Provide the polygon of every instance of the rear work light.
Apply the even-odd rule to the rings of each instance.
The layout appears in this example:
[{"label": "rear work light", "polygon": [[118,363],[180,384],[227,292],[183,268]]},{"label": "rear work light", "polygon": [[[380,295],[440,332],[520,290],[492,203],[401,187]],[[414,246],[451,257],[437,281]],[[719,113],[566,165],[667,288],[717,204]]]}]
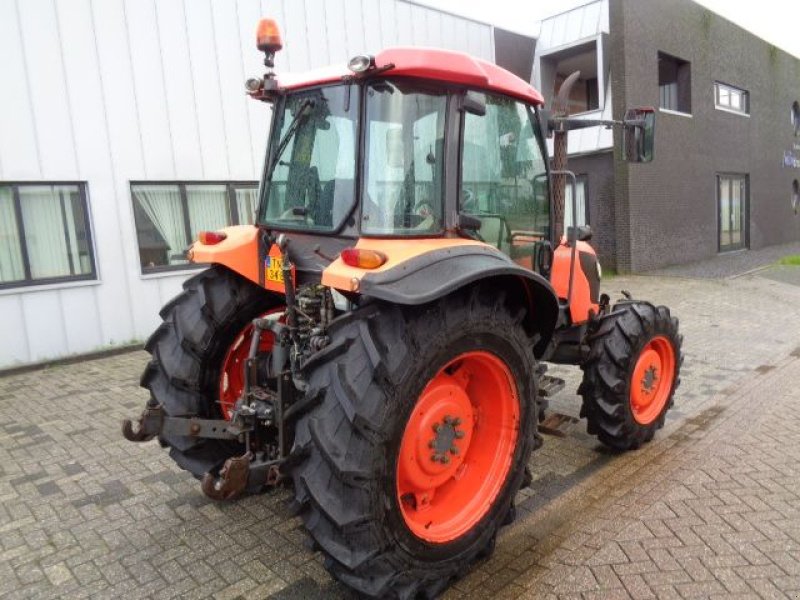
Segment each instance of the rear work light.
[{"label": "rear work light", "polygon": [[227,238],[226,234],[222,232],[206,231],[201,231],[198,235],[198,239],[201,244],[208,245],[213,245],[217,244],[221,242]]},{"label": "rear work light", "polygon": [[349,248],[342,251],[340,255],[344,263],[350,266],[365,269],[375,269],[381,266],[387,261],[387,257],[382,252],[367,249]]}]

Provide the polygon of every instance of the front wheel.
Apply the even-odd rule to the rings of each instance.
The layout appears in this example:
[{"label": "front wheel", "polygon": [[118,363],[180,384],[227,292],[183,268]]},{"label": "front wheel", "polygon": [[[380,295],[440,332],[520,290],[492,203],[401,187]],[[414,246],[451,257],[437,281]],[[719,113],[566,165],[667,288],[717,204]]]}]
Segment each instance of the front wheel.
[{"label": "front wheel", "polygon": [[590,334],[591,346],[589,358],[583,366],[584,378],[578,392],[583,396],[582,416],[586,416],[588,433],[597,435],[601,442],[615,449],[624,450],[634,449],[651,440],[657,430],[663,426],[666,413],[672,405],[675,391],[680,381],[679,374],[683,358],[681,353],[682,337],[678,332],[678,319],[672,317],[668,308],[643,302],[625,302],[616,306],[612,312],[601,320],[596,330]]},{"label": "front wheel", "polygon": [[332,334],[333,359],[310,369],[310,394],[319,393],[319,404],[297,422],[292,470],[297,504],[309,533],[327,556],[326,566],[336,578],[365,595],[379,598],[434,596],[451,581],[463,574],[473,561],[491,551],[498,529],[506,520],[523,478],[532,446],[536,391],[533,345],[512,308],[503,298],[475,292],[454,296],[430,305],[406,309],[379,303],[358,310]]}]

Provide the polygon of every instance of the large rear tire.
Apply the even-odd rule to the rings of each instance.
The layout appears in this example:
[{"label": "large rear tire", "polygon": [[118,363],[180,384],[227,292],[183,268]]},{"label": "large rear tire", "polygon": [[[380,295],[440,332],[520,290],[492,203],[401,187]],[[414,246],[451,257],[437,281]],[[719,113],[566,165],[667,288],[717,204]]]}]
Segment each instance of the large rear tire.
[{"label": "large rear tire", "polygon": [[[190,278],[184,283],[182,292],[163,307],[159,314],[163,321],[144,346],[152,356],[141,378],[141,385],[150,391],[152,404],[160,404],[167,415],[178,417],[224,418],[226,414],[220,404],[220,383],[226,358],[252,320],[279,304],[279,300],[271,296],[261,288],[224,267],[215,265]],[[185,436],[165,435],[159,438],[162,445],[170,447],[170,456],[182,467],[200,478],[207,472],[215,472],[227,458],[243,451],[239,444],[213,439],[199,439]]]},{"label": "large rear tire", "polygon": [[422,307],[405,308],[379,303],[360,308],[331,332],[332,343],[324,353],[333,359],[316,361],[308,370],[309,393],[320,401],[298,421],[289,469],[294,481],[297,507],[311,536],[326,555],[326,566],[333,576],[366,596],[385,598],[433,597],[467,571],[472,562],[492,551],[498,530],[513,514],[512,503],[523,479],[532,447],[536,409],[534,341],[527,336],[522,325],[523,311],[507,303],[503,295],[475,291],[470,294],[456,295]]},{"label": "large rear tire", "polygon": [[578,393],[583,397],[581,416],[587,417],[587,431],[609,447],[619,450],[636,449],[653,438],[656,431],[663,427],[666,413],[672,405],[675,391],[680,382],[679,373],[683,358],[681,351],[682,337],[678,332],[678,319],[671,316],[669,308],[644,302],[625,302],[617,305],[612,312],[601,320],[597,329],[590,334],[591,346],[589,359],[582,366],[584,377]]}]

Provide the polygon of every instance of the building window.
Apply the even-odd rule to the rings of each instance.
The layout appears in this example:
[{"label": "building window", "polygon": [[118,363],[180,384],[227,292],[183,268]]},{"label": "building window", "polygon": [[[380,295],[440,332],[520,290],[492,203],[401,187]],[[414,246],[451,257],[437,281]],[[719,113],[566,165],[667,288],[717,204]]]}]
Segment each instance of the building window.
[{"label": "building window", "polygon": [[575,83],[571,90],[568,100],[569,112],[573,114],[600,110],[600,98],[597,42],[593,41],[588,43],[545,55],[541,58],[542,83],[544,90],[553,89],[553,98],[560,92],[563,82],[575,71],[580,71],[580,77]]},{"label": "building window", "polygon": [[178,182],[160,183],[132,182],[131,189],[142,273],[155,272],[185,267],[189,264],[185,252],[200,231],[215,230],[232,225],[254,223],[257,199],[257,182],[228,182],[210,183]]},{"label": "building window", "polygon": [[748,235],[747,226],[747,176],[736,174],[722,174],[717,176],[719,212],[719,251],[722,252],[746,248]]},{"label": "building window", "polygon": [[720,82],[715,82],[715,105],[717,109],[735,112],[743,114],[750,114],[749,99],[749,92]]},{"label": "building window", "polygon": [[589,210],[587,192],[587,176],[583,175],[576,176],[576,195],[577,223],[573,220],[572,213],[572,188],[571,181],[567,179],[565,191],[565,205],[564,218],[565,228],[575,225],[580,226],[589,225]]},{"label": "building window", "polygon": [[800,136],[800,102],[796,101],[792,104],[791,118],[795,136]]},{"label": "building window", "polygon": [[95,278],[95,269],[88,216],[85,183],[0,183],[0,288],[43,284],[77,280],[90,280]]},{"label": "building window", "polygon": [[800,183],[796,178],[793,182],[792,191],[792,207],[796,216],[800,211]]},{"label": "building window", "polygon": [[658,69],[660,100],[660,108],[683,113],[691,114],[691,64],[687,61],[659,52],[658,57]]}]

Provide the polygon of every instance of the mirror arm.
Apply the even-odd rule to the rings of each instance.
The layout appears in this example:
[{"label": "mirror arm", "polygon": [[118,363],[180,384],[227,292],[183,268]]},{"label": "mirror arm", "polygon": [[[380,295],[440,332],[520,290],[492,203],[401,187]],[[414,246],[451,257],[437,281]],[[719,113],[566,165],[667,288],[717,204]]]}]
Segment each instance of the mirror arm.
[{"label": "mirror arm", "polygon": [[550,132],[555,131],[566,131],[577,130],[591,127],[600,126],[608,128],[615,126],[644,125],[643,121],[625,121],[592,119],[582,119],[562,117],[550,117],[548,120],[548,129]]}]

